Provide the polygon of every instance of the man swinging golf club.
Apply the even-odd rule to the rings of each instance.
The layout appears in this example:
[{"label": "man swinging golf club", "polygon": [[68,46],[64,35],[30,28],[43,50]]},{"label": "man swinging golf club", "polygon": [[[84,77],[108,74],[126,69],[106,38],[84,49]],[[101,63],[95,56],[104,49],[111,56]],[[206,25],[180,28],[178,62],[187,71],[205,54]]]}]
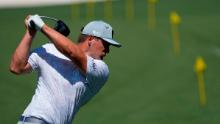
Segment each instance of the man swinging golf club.
[{"label": "man swinging golf club", "polygon": [[[77,44],[73,42],[69,39],[44,23],[39,15],[29,15],[25,20],[26,32],[23,37],[12,56],[10,67],[10,71],[16,74],[30,73],[33,69],[38,72],[37,87],[31,101],[19,119],[18,124],[71,124],[77,111],[97,93],[103,86],[107,80],[109,75],[108,67],[103,60],[103,59],[109,51],[109,46],[112,45],[118,47],[122,46],[113,39],[113,30],[110,25],[102,21],[93,21],[88,23],[81,31]],[[52,43],[47,43],[38,48],[37,48],[30,52],[32,42],[37,31],[41,31]]]}]

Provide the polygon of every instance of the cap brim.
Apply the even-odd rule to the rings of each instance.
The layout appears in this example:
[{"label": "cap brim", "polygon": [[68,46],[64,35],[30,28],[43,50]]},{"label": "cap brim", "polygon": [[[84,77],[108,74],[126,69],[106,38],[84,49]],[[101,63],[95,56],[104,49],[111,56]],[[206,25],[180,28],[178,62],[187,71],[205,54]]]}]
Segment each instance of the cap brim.
[{"label": "cap brim", "polygon": [[103,40],[116,47],[121,47],[122,45],[114,40],[113,39],[103,38],[102,37]]}]

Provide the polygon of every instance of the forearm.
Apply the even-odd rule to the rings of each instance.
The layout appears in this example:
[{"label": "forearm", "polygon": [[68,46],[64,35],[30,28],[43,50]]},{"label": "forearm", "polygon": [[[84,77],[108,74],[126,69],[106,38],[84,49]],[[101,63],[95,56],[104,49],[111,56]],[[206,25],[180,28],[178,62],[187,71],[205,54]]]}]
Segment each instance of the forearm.
[{"label": "forearm", "polygon": [[44,25],[42,29],[42,32],[49,38],[52,43],[54,43],[54,44],[59,51],[63,53],[69,57],[70,52],[77,52],[78,50],[78,46],[69,39],[66,37],[62,35],[48,26],[46,25]]},{"label": "forearm", "polygon": [[76,63],[74,64],[77,64],[84,73],[86,70],[86,56],[82,50],[76,45],[78,44],[73,43],[71,40],[64,36],[59,33],[45,24],[42,28],[41,31],[49,38],[52,43],[54,43],[54,44],[59,51],[68,57]]},{"label": "forearm", "polygon": [[32,42],[34,36],[29,33],[31,32],[26,31],[26,32],[18,46],[12,56],[10,67],[10,70],[15,73],[20,73],[22,72],[22,68],[23,70],[27,64],[30,50]]}]

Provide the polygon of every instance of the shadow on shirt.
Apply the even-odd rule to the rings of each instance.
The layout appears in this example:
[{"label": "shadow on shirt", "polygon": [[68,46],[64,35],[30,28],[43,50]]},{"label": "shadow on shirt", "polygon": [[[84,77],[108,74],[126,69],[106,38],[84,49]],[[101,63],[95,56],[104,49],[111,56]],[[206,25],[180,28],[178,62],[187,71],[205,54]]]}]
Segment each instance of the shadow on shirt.
[{"label": "shadow on shirt", "polygon": [[[45,48],[41,47],[32,52],[35,53],[41,58],[47,62],[49,66],[50,66],[58,73],[64,78],[69,81],[72,85],[79,81],[86,80],[84,75],[80,72],[79,68],[69,59],[66,57],[59,57],[48,52],[47,52]],[[44,68],[39,62],[38,64],[40,70],[41,68],[41,71],[49,71],[48,68]],[[58,54],[61,54],[63,56],[59,51]]]}]

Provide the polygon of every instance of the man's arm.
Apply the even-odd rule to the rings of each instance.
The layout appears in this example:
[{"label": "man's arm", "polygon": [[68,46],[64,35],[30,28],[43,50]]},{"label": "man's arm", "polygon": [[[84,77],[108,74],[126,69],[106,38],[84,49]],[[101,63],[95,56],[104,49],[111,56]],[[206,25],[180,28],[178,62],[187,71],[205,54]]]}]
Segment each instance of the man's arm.
[{"label": "man's arm", "polygon": [[26,19],[30,18],[28,16],[25,20],[26,32],[18,46],[12,56],[10,66],[10,71],[15,74],[20,74],[30,72],[32,68],[31,69],[31,65],[28,63],[28,59],[31,46],[32,42],[33,39],[36,34],[36,31],[32,29],[31,30],[28,26],[28,20]]},{"label": "man's arm", "polygon": [[86,74],[87,68],[87,57],[85,53],[74,43],[71,40],[64,36],[59,33],[45,24],[44,24],[41,30],[50,40],[55,45],[58,50],[69,58],[73,61],[75,62],[75,63],[80,69],[84,74]]}]

